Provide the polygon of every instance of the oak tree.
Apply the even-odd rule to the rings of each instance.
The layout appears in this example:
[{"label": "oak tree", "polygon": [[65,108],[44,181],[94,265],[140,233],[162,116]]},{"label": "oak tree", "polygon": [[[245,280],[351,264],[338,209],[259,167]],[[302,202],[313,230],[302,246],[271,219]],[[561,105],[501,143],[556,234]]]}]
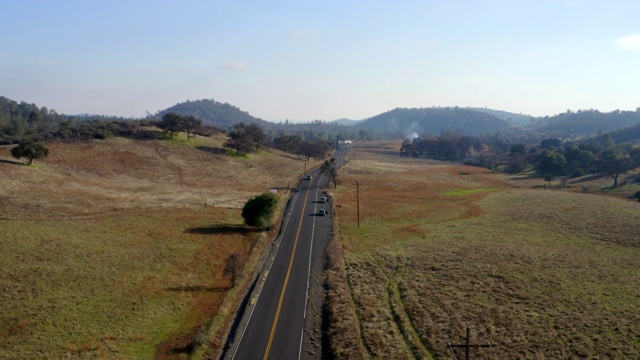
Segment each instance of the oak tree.
[{"label": "oak tree", "polygon": [[24,158],[28,158],[28,165],[31,165],[33,160],[47,157],[49,154],[49,149],[42,145],[29,140],[26,140],[19,143],[18,145],[11,149],[11,153],[13,157],[17,159]]}]

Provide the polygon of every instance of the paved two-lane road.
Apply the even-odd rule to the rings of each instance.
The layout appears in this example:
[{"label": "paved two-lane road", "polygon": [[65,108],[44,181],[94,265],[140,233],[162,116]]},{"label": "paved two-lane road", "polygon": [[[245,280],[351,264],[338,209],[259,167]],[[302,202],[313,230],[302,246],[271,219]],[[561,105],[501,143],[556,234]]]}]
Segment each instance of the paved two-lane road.
[{"label": "paved two-lane road", "polygon": [[[237,360],[252,359],[262,360],[271,359],[297,359],[304,358],[302,342],[308,292],[310,265],[314,250],[314,243],[321,239],[325,245],[332,231],[330,204],[317,203],[322,194],[320,189],[328,184],[328,177],[315,171],[311,180],[302,180],[299,189],[293,199],[283,225],[284,230],[276,253],[271,266],[265,274],[266,278],[259,293],[245,310],[247,318],[237,331],[236,336],[225,358]],[[315,216],[319,208],[327,209],[327,216]],[[341,166],[343,153],[338,152],[336,162]]]}]

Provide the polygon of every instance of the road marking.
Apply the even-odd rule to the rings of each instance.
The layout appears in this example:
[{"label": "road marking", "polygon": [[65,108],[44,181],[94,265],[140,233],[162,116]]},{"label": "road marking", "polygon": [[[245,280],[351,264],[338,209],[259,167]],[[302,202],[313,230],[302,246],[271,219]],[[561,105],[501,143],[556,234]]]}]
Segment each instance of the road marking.
[{"label": "road marking", "polygon": [[312,229],[311,240],[311,244],[309,253],[308,268],[306,289],[305,296],[305,303],[303,317],[303,323],[301,331],[301,336],[300,340],[299,349],[298,360],[301,359],[302,350],[304,337],[304,330],[306,318],[308,300],[310,280],[310,274],[314,241],[316,223],[316,219],[315,214],[317,210],[317,204],[318,194],[322,180],[324,176],[324,172],[320,178],[318,182],[318,186],[316,188],[314,207],[314,216]]},{"label": "road marking", "polygon": [[292,267],[301,230],[303,221],[305,217],[305,212],[309,194],[308,189],[304,201],[299,224],[289,265],[279,301],[277,310],[271,332],[269,340],[263,359],[264,360],[268,359],[268,358],[279,319],[279,315],[281,310],[283,301],[290,276]]}]

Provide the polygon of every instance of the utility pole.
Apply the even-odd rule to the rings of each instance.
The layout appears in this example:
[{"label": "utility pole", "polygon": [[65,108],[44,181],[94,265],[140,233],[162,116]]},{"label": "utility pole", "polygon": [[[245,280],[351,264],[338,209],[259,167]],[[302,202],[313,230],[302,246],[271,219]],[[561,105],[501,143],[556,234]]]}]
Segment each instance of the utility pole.
[{"label": "utility pole", "polygon": [[489,342],[486,343],[488,344],[471,344],[471,326],[467,325],[466,336],[466,343],[464,344],[452,344],[449,342],[447,343],[447,347],[451,349],[452,353],[454,347],[464,347],[465,349],[465,360],[470,360],[470,351],[472,347],[486,348],[491,346]]},{"label": "utility pole", "polygon": [[358,229],[360,226],[360,222],[359,197],[359,180],[356,180],[357,194],[357,219]]}]

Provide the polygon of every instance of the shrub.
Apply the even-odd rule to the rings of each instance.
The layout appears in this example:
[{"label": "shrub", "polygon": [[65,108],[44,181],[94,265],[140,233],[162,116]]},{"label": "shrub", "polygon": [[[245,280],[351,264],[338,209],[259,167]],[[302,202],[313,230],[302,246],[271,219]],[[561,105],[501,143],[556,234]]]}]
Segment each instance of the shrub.
[{"label": "shrub", "polygon": [[279,199],[277,195],[273,193],[264,193],[249,200],[242,209],[242,215],[247,225],[256,227],[261,229],[265,229],[271,226],[271,225]]}]

